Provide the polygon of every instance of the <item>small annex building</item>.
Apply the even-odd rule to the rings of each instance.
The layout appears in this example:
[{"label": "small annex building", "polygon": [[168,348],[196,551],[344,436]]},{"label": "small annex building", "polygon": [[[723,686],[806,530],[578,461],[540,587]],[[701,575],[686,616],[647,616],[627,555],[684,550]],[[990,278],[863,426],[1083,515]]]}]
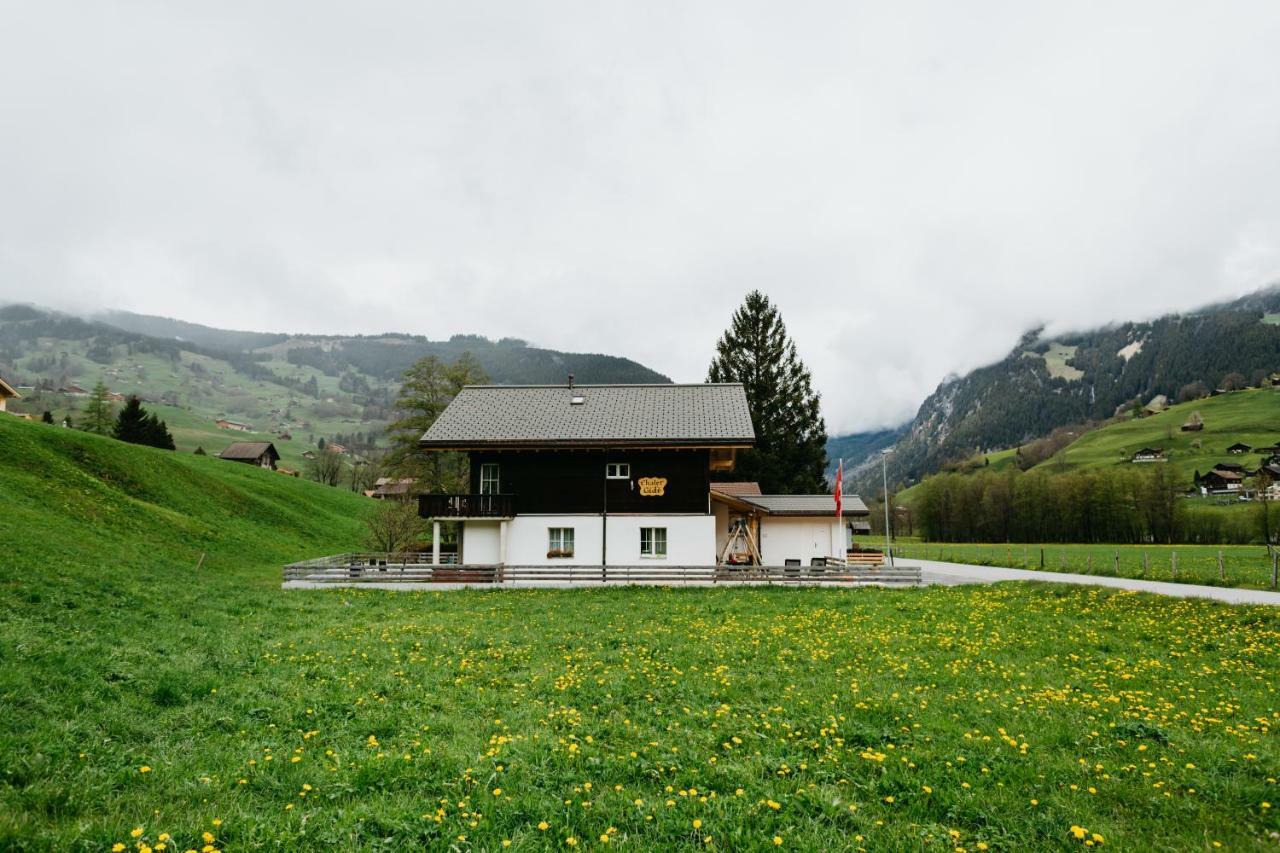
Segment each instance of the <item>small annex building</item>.
[{"label": "small annex building", "polygon": [[[857,495],[843,495],[841,515],[836,517],[834,495],[762,495],[757,484],[715,482],[711,484],[712,507],[716,520],[718,562],[733,564],[749,563],[758,560],[762,565],[785,566],[824,564],[830,560],[843,560],[852,546],[854,533],[860,532],[858,524],[869,518],[869,509]],[[754,487],[754,491],[743,489],[744,485]]]},{"label": "small annex building", "polygon": [[0,412],[7,412],[7,400],[17,398],[21,396],[16,389],[0,377]]},{"label": "small annex building", "polygon": [[217,458],[254,465],[262,468],[274,470],[277,466],[280,456],[271,442],[238,442],[232,444],[220,453]]},{"label": "small annex building", "polygon": [[[733,517],[770,532],[769,547],[755,554],[767,565],[784,565],[787,559],[844,558],[845,546],[831,496],[762,496],[754,484],[735,484],[724,492],[712,491],[713,475],[732,472],[738,451],[754,446],[755,436],[744,389],[739,383],[616,385],[569,385],[465,386],[418,442],[426,452],[461,451],[469,457],[470,483],[467,493],[419,495],[419,515],[433,523],[435,543],[442,541],[442,523],[457,530],[457,562],[467,565],[551,566],[637,566],[653,561],[675,566],[713,566],[721,562]],[[844,505],[851,510],[862,503],[847,495]],[[805,548],[787,546],[787,538],[806,542]]]}]

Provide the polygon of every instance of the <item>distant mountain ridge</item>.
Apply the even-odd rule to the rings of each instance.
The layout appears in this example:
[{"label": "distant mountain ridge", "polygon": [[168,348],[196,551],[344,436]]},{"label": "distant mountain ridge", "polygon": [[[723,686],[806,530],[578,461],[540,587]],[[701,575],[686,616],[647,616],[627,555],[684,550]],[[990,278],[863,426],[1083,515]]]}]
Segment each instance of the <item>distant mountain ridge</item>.
[{"label": "distant mountain ridge", "polygon": [[0,306],[0,376],[27,389],[9,408],[37,417],[48,411],[57,419],[80,423],[84,395],[71,386],[88,389],[100,380],[119,395],[137,395],[167,419],[181,448],[215,450],[225,447],[231,435],[215,426],[219,418],[250,425],[259,440],[275,439],[284,458],[297,465],[301,451],[323,439],[362,454],[377,451],[394,416],[404,370],[421,357],[433,355],[447,362],[470,352],[494,384],[551,384],[567,382],[570,373],[581,383],[667,383],[669,378],[629,359],[611,355],[563,352],[529,346],[523,341],[461,334],[443,342],[405,333],[372,336],[298,335],[227,330],[166,318],[116,312],[86,318],[26,305]]},{"label": "distant mountain ridge", "polygon": [[[39,329],[74,341],[101,339],[114,345],[131,344],[165,350],[178,349],[266,362],[266,356],[281,356],[291,364],[312,366],[334,377],[351,370],[375,379],[395,381],[412,362],[428,354],[451,361],[467,351],[474,355],[495,384],[563,383],[572,372],[578,381],[601,383],[668,383],[670,378],[632,360],[620,356],[592,353],[573,353],[535,347],[515,338],[492,340],[480,335],[456,335],[445,341],[434,341],[419,335],[392,333],[380,335],[311,335],[227,330],[170,318],[114,310],[81,317],[28,305],[11,305],[0,308],[0,363],[5,363],[6,341],[12,348]],[[10,364],[22,353],[10,352]]]},{"label": "distant mountain ridge", "polygon": [[[1280,286],[1273,286],[1232,301],[1144,322],[1129,322],[1045,338],[1039,329],[1027,333],[1004,359],[960,377],[949,377],[923,402],[905,435],[895,442],[889,459],[890,483],[908,484],[975,453],[1018,446],[1062,426],[1111,418],[1118,409],[1164,394],[1171,402],[1195,382],[1211,390],[1226,384],[1254,383],[1280,368]],[[853,484],[874,488],[879,478],[862,471]]]}]

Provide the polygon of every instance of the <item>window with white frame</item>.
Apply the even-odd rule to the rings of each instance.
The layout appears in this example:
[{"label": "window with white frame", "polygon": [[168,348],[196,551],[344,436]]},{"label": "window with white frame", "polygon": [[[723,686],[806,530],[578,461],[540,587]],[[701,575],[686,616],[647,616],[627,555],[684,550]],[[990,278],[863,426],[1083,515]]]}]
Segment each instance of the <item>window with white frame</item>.
[{"label": "window with white frame", "polygon": [[606,468],[606,475],[607,479],[630,479],[630,468],[629,463],[607,463]]},{"label": "window with white frame", "polygon": [[667,527],[641,527],[640,532],[640,556],[645,557],[667,557]]},{"label": "window with white frame", "polygon": [[483,495],[495,495],[500,493],[499,466],[497,463],[483,463],[480,467],[480,493]]},{"label": "window with white frame", "polygon": [[553,527],[548,529],[548,558],[574,557],[574,528]]}]

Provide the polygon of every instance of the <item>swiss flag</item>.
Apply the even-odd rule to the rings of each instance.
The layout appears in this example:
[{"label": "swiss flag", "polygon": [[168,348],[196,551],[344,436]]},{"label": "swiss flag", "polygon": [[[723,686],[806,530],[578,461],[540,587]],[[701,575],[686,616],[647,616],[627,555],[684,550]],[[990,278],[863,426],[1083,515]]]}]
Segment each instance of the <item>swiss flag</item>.
[{"label": "swiss flag", "polygon": [[842,460],[840,460],[835,480],[834,490],[835,512],[837,519],[841,518],[842,512]]}]

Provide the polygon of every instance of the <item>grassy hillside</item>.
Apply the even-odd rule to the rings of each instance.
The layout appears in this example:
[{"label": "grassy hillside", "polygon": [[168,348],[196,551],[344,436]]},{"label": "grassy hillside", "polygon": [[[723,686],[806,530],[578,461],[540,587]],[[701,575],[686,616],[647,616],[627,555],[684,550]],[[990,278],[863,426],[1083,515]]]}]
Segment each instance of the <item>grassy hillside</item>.
[{"label": "grassy hillside", "polygon": [[[1261,458],[1258,454],[1231,456],[1226,453],[1227,447],[1240,441],[1253,447],[1269,446],[1280,442],[1280,389],[1264,388],[1239,391],[1174,406],[1162,413],[1141,419],[1123,419],[1086,434],[1066,448],[1061,459],[1048,460],[1036,468],[1046,470],[1093,468],[1125,464],[1134,452],[1144,447],[1162,448],[1169,459],[1167,463],[1189,487],[1196,470],[1207,472],[1218,462],[1236,462],[1255,469]],[[1201,432],[1182,432],[1179,427],[1198,411],[1205,422]]]},{"label": "grassy hillside", "polygon": [[[357,546],[362,538],[361,515],[369,510],[369,500],[348,492],[235,463],[125,444],[116,440],[0,416],[0,514],[6,530],[3,561],[6,568],[23,567],[36,575],[33,587],[39,595],[40,578],[70,574],[108,591],[117,577],[145,577],[196,584],[212,575],[252,576],[251,568]],[[201,553],[208,553],[200,575],[193,572]]]},{"label": "grassy hillside", "polygon": [[360,537],[357,516],[368,502],[339,491],[230,463],[129,446],[71,431],[0,418],[0,837],[0,849],[44,850],[329,849],[600,849],[1081,849],[1084,840],[1119,849],[1271,849],[1280,824],[1274,674],[1280,667],[1280,623],[1271,610],[1076,588],[1004,587],[912,590],[658,589],[428,593],[281,591],[279,566],[288,559],[345,549]]}]

